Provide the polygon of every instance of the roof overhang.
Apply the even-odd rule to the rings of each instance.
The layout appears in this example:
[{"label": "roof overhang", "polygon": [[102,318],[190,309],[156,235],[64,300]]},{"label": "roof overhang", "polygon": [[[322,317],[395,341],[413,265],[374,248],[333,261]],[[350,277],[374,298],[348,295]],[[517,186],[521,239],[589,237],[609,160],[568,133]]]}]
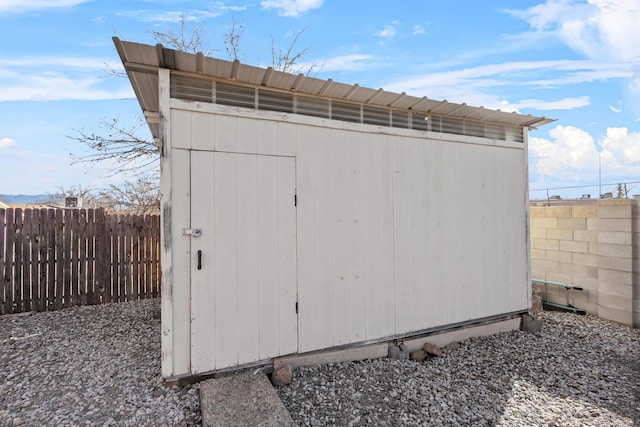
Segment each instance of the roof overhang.
[{"label": "roof overhang", "polygon": [[426,113],[465,118],[530,128],[535,128],[555,121],[554,119],[466,105],[430,99],[426,97],[417,97],[401,93],[389,92],[382,89],[374,89],[322,79],[276,71],[272,67],[264,68],[243,64],[236,60],[232,62],[204,56],[201,52],[194,54],[175,50],[164,47],[160,44],[154,46],[125,41],[113,36],[114,43],[155,140],[159,139],[159,120],[158,69],[163,68],[182,73],[221,80],[225,80],[274,89],[376,106],[413,110]]}]

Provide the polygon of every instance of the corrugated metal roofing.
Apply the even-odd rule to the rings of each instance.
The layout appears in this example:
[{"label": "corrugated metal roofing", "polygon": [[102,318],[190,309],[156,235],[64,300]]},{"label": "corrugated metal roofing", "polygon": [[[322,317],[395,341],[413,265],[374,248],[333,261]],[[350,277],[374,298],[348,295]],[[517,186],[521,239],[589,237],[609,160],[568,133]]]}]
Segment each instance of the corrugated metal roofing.
[{"label": "corrugated metal roofing", "polygon": [[296,75],[259,67],[207,57],[200,53],[193,54],[166,48],[161,45],[153,46],[123,41],[114,36],[113,40],[148,122],[154,138],[159,138],[157,120],[159,108],[158,101],[158,68],[167,68],[178,72],[206,76],[210,78],[228,80],[256,86],[363,104],[388,108],[412,110],[418,112],[478,120],[514,126],[537,127],[555,121],[549,118],[470,106],[464,103],[460,104],[411,96],[404,93],[397,93],[336,82],[330,79],[324,80],[300,74]]}]

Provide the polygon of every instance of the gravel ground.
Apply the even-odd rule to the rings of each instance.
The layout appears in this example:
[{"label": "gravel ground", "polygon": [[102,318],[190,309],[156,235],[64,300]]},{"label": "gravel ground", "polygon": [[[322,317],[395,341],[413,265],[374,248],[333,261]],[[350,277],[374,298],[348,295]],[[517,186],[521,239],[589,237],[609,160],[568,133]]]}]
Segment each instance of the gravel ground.
[{"label": "gravel ground", "polygon": [[278,389],[279,395],[295,420],[299,425],[460,426],[496,425],[505,426],[625,426],[640,425],[640,338],[638,331],[590,316],[546,312],[539,315],[543,330],[537,333],[513,332],[471,339],[445,349],[443,357],[429,359],[424,362],[381,360],[337,364],[296,369],[292,384]]},{"label": "gravel ground", "polygon": [[126,303],[89,306],[35,314],[23,317],[13,315],[0,318],[0,426],[89,426],[188,426],[201,424],[200,406],[197,386],[177,387],[165,387],[160,376],[160,335],[159,300],[146,300]]},{"label": "gravel ground", "polygon": [[[444,356],[423,362],[379,360],[296,369],[293,384],[277,390],[298,425],[397,425],[608,426],[640,425],[640,336],[637,331],[593,317],[561,313],[541,313],[540,318],[543,329],[537,333],[514,332],[463,341],[458,347],[445,348]],[[0,426],[98,425],[111,426],[200,426],[201,418],[197,385],[181,387],[164,385],[160,376],[160,341],[159,300],[75,308],[26,316],[5,316],[0,319]]]}]

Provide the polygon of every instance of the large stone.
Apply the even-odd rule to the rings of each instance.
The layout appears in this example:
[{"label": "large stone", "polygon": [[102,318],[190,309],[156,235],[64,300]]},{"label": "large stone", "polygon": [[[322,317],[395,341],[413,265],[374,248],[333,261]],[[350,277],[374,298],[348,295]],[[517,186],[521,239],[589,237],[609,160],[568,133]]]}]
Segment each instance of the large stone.
[{"label": "large stone", "polygon": [[522,317],[521,328],[523,331],[532,332],[538,332],[542,329],[538,319],[534,316],[529,314],[524,314]]},{"label": "large stone", "polygon": [[428,354],[426,351],[422,350],[417,350],[419,351],[412,352],[410,356],[411,360],[418,361],[416,362],[421,362],[425,360],[427,358]]},{"label": "large stone", "polygon": [[425,342],[422,348],[425,351],[429,354],[435,356],[442,356],[442,351],[437,345],[427,342]]},{"label": "large stone", "polygon": [[402,354],[402,359],[404,360],[408,360],[410,357],[410,352],[408,346],[404,343],[403,343],[399,345],[399,348]]},{"label": "large stone", "polygon": [[407,358],[407,356],[402,350],[400,346],[390,346],[389,349],[388,356],[390,359],[397,360],[403,360]]},{"label": "large stone", "polygon": [[202,412],[202,427],[247,426],[272,426],[293,427],[295,424],[286,408],[280,399],[277,392],[264,373],[256,373],[249,372],[223,378],[206,380],[200,383],[200,397]]},{"label": "large stone", "polygon": [[273,384],[276,386],[282,386],[287,385],[291,383],[293,378],[293,369],[291,364],[285,363],[276,370],[274,372],[271,379]]},{"label": "large stone", "polygon": [[542,302],[543,296],[543,290],[540,288],[534,288],[532,294],[532,306],[530,310],[531,315],[532,314],[538,314],[542,312],[543,310],[543,306]]}]

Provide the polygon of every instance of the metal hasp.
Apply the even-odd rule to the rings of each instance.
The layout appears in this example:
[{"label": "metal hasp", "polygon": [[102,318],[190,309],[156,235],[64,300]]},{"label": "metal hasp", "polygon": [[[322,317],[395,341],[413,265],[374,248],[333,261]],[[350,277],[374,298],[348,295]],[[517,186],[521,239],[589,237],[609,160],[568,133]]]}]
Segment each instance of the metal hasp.
[{"label": "metal hasp", "polygon": [[[577,308],[573,306],[569,303],[569,290],[581,291],[585,290],[581,287],[572,285],[559,282],[541,280],[539,279],[532,279],[532,283],[539,283],[544,285],[544,291],[542,303],[544,308],[551,309],[557,309],[574,312],[574,313],[582,315],[586,315],[586,311],[583,309]],[[547,289],[548,285],[565,288],[566,304],[561,304],[552,302],[548,300],[547,295]]]},{"label": "metal hasp", "polygon": [[183,229],[183,235],[185,235],[193,237],[199,237],[202,235],[202,231],[199,229]]}]

